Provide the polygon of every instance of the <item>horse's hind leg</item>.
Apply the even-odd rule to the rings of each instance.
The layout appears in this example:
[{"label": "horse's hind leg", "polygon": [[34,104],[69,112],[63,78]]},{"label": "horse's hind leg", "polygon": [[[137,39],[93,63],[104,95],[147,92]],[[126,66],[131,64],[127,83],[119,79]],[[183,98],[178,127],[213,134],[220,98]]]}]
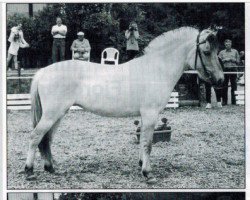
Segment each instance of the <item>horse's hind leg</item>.
[{"label": "horse's hind leg", "polygon": [[48,131],[50,130],[57,120],[48,118],[43,116],[39,122],[33,131],[32,130],[29,147],[28,154],[25,167],[25,171],[27,174],[28,175],[32,175],[33,173],[33,167],[35,156],[36,149],[43,138]]},{"label": "horse's hind leg", "polygon": [[55,171],[53,167],[53,159],[51,151],[51,146],[54,133],[59,125],[60,121],[60,118],[51,128],[44,136],[38,146],[40,152],[42,157],[44,160],[44,170],[49,172],[52,173]]},{"label": "horse's hind leg", "polygon": [[142,164],[142,174],[147,178],[153,178],[149,176],[150,171],[151,173],[150,158],[150,152],[151,154],[153,136],[154,128],[157,122],[158,115],[158,111],[155,109],[144,109],[146,110],[141,110],[142,124],[142,129],[140,139],[140,159],[139,163]]}]

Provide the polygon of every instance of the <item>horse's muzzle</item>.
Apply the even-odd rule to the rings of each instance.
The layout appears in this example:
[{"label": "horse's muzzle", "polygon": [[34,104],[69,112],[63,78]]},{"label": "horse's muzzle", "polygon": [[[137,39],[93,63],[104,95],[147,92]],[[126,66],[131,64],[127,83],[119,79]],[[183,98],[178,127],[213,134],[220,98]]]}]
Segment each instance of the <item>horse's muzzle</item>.
[{"label": "horse's muzzle", "polygon": [[223,85],[224,81],[224,77],[222,78],[221,78],[216,81],[212,81],[212,83],[213,87],[217,88],[221,88]]},{"label": "horse's muzzle", "polygon": [[217,83],[217,84],[219,87],[223,85],[224,79],[225,78],[222,78],[218,80]]}]

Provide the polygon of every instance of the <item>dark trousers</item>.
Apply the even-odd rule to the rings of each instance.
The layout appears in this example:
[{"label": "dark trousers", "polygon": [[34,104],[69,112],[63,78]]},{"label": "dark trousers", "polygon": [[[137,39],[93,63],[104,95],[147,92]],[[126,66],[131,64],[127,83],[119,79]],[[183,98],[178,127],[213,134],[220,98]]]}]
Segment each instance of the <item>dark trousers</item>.
[{"label": "dark trousers", "polygon": [[134,59],[138,52],[137,50],[127,50],[127,61]]},{"label": "dark trousers", "polygon": [[64,60],[65,58],[65,39],[60,39],[54,38],[53,42],[52,53],[52,59],[53,63]]},{"label": "dark trousers", "polygon": [[[209,83],[205,83],[206,97],[206,101],[207,103],[211,103],[211,91],[212,87]],[[216,98],[217,102],[221,102],[222,96],[222,89],[215,89],[214,87],[215,95],[216,93]]]},{"label": "dark trousers", "polygon": [[[237,74],[225,74],[224,78],[225,78],[223,86],[223,95],[222,93],[223,103],[225,105],[227,105],[228,101],[228,88],[229,82],[230,80],[231,86],[231,102],[234,106],[236,103],[235,91],[237,90]],[[230,72],[234,72],[237,70],[233,69],[228,69],[225,71]]]}]

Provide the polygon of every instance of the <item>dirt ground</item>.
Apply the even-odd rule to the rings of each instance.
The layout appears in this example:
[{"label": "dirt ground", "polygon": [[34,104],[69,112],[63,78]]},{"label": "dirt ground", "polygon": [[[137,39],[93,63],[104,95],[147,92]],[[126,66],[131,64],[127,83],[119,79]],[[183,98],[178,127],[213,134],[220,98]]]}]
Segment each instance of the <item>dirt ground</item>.
[{"label": "dirt ground", "polygon": [[189,107],[165,110],[160,116],[159,121],[163,117],[167,117],[173,130],[170,142],[160,142],[153,145],[151,158],[153,173],[158,181],[154,184],[147,184],[141,174],[138,164],[138,150],[139,146],[135,141],[134,133],[136,129],[133,123],[139,117],[123,118],[107,118],[77,110],[69,112],[63,119],[55,136],[52,148],[55,162],[56,174],[50,174],[43,171],[43,163],[37,151],[34,169],[38,180],[26,181],[23,172],[28,146],[29,135],[32,129],[29,111],[9,111],[7,115],[8,119],[8,162],[7,166],[8,178],[8,189],[106,189],[121,188],[125,189],[134,188],[209,188],[244,188],[245,182],[245,160],[244,107],[231,105],[220,108],[214,108],[206,111],[203,107]]}]

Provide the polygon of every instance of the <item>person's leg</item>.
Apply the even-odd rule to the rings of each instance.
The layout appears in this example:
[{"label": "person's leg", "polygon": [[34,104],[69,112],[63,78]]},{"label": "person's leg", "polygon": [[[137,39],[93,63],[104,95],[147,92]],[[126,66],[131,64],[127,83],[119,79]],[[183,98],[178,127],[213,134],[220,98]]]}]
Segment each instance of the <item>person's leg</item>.
[{"label": "person's leg", "polygon": [[205,86],[206,98],[206,102],[207,104],[205,108],[208,109],[212,108],[211,101],[211,85],[209,83],[205,82]]},{"label": "person's leg", "polygon": [[75,53],[74,53],[73,57],[74,55],[74,59],[79,59],[80,58],[80,54],[77,52]]},{"label": "person's leg", "polygon": [[13,57],[15,69],[18,69],[18,66],[17,55],[14,55]]},{"label": "person's leg", "polygon": [[89,52],[86,52],[82,54],[82,57],[84,61],[88,61],[89,60],[89,56],[90,56]]},{"label": "person's leg", "polygon": [[228,99],[228,90],[229,76],[228,74],[225,74],[225,77],[223,85],[222,94],[222,105],[227,105]]},{"label": "person's leg", "polygon": [[218,89],[214,88],[215,93],[217,102],[221,102],[222,94],[222,89]]},{"label": "person's leg", "polygon": [[137,54],[137,51],[133,50],[127,50],[127,59],[128,61],[134,59]]},{"label": "person's leg", "polygon": [[130,61],[132,58],[132,54],[131,50],[127,50],[127,61]]},{"label": "person's leg", "polygon": [[237,75],[235,74],[231,74],[230,78],[231,86],[231,101],[232,105],[236,105],[236,101],[235,92],[237,89]]},{"label": "person's leg", "polygon": [[52,52],[52,61],[54,64],[57,60],[57,45],[55,40],[53,41]]},{"label": "person's leg", "polygon": [[10,71],[12,67],[10,66],[9,68],[9,66],[11,63],[11,61],[14,55],[13,55],[9,53],[8,54],[6,63],[7,65],[7,69],[10,69]]},{"label": "person's leg", "polygon": [[211,105],[211,85],[209,83],[205,83],[206,97],[206,103],[210,103]]},{"label": "person's leg", "polygon": [[138,52],[139,51],[133,50],[132,52],[133,58],[133,60],[136,56]]},{"label": "person's leg", "polygon": [[58,61],[62,61],[65,60],[65,40],[60,40],[59,50],[60,54],[60,60]]}]

